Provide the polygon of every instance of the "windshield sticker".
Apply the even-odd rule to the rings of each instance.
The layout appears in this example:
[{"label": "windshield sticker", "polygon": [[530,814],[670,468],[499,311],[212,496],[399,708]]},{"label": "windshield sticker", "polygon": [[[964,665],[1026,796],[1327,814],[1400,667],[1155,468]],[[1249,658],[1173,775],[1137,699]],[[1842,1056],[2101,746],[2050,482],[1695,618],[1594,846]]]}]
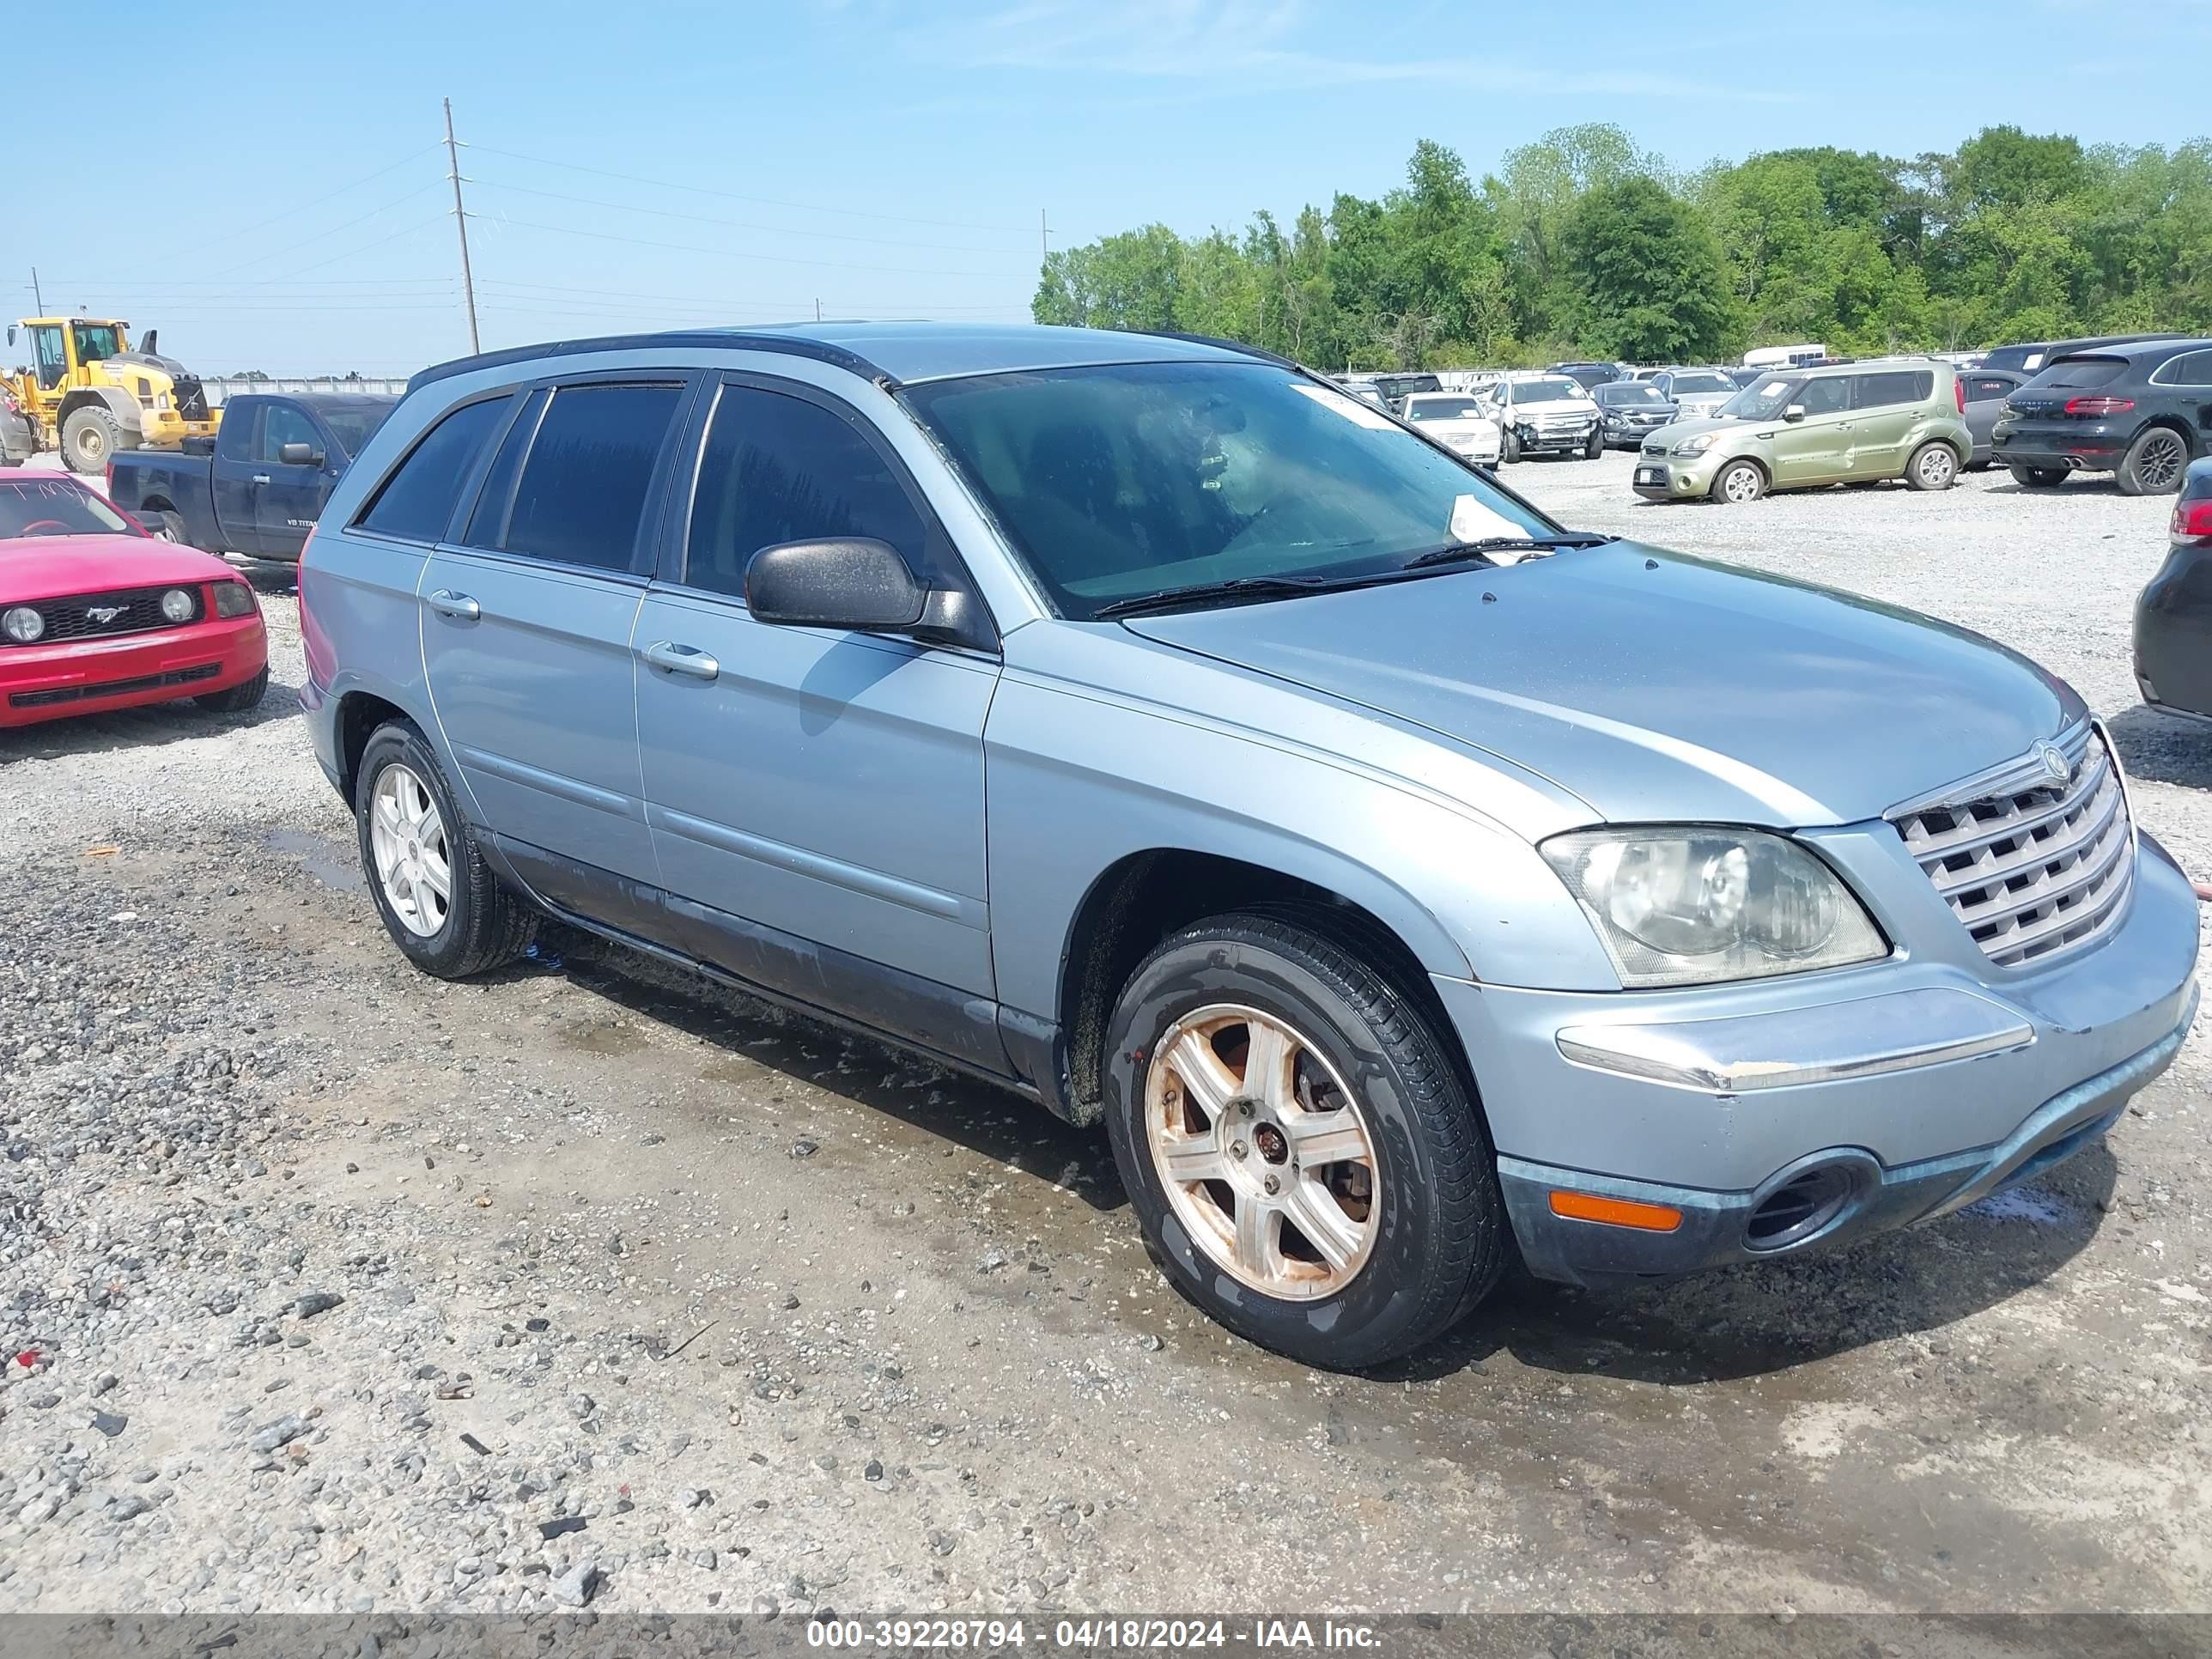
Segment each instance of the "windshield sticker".
[{"label": "windshield sticker", "polygon": [[1780,395],[1788,389],[1790,383],[1786,380],[1769,383],[1761,388],[1760,393],[1762,397],[1773,397]]},{"label": "windshield sticker", "polygon": [[1362,427],[1372,430],[1393,430],[1395,423],[1374,407],[1348,395],[1319,386],[1304,382],[1294,385],[1295,391]]}]

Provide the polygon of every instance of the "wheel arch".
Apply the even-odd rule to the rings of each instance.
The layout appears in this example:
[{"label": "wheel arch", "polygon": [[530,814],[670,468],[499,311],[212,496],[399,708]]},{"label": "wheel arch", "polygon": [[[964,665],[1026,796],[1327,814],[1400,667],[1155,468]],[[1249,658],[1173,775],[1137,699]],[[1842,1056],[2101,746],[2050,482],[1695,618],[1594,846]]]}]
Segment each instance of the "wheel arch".
[{"label": "wheel arch", "polygon": [[[1061,957],[1056,1012],[1066,1060],[1065,1087],[1076,1121],[1086,1121],[1102,1097],[1105,1045],[1114,1006],[1133,970],[1163,939],[1206,916],[1231,912],[1285,915],[1340,945],[1356,951],[1398,993],[1419,1008],[1464,1075],[1468,1064],[1455,1029],[1430,981],[1431,963],[1390,921],[1333,887],[1249,860],[1187,848],[1155,847],[1126,854],[1095,877],[1069,921]],[[1464,973],[1462,954],[1451,948],[1449,956]]]},{"label": "wheel arch", "polygon": [[103,407],[125,432],[136,434],[143,432],[139,409],[134,399],[120,388],[106,386],[73,388],[64,395],[56,414],[55,423],[58,437],[70,418],[81,410],[90,407]]},{"label": "wheel arch", "polygon": [[403,722],[422,732],[424,726],[408,709],[373,690],[357,688],[343,691],[336,700],[333,719],[333,748],[340,773],[339,784],[349,807],[354,802],[362,756],[375,731],[386,723]]}]

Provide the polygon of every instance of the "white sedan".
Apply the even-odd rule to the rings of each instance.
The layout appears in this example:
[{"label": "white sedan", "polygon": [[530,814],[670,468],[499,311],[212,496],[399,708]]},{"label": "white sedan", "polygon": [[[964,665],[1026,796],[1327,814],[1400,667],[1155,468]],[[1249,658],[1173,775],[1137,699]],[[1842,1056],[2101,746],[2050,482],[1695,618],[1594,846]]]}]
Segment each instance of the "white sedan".
[{"label": "white sedan", "polygon": [[1466,459],[1481,465],[1496,466],[1502,457],[1502,433],[1495,417],[1475,396],[1462,393],[1435,392],[1409,394],[1404,404],[1403,418]]}]

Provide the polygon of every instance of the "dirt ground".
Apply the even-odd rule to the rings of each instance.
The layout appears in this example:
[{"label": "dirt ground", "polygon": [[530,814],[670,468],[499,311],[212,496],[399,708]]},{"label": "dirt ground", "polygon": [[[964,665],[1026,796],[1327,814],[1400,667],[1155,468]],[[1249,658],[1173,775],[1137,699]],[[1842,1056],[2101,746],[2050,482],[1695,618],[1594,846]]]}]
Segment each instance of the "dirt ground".
[{"label": "dirt ground", "polygon": [[[0,1324],[12,1354],[0,1392],[0,1609],[566,1606],[564,1583],[599,1607],[1825,1611],[2200,1610],[2212,1605],[2209,1045],[2202,1030],[2109,1139],[2037,1183],[1936,1224],[1841,1252],[1617,1294],[1513,1282],[1442,1346],[1371,1376],[1322,1376],[1230,1339],[1174,1297],[1147,1261],[1103,1141],[983,1087],[559,937],[532,963],[465,987],[416,975],[386,939],[361,885],[349,818],[315,769],[292,697],[303,672],[286,574],[264,571],[278,685],[257,716],[221,720],[179,706],[0,735]],[[2201,875],[2212,869],[2212,734],[2141,714],[2124,672],[2125,602],[2158,562],[2163,507],[2088,486],[2036,501],[1985,476],[1940,499],[1854,491],[1731,509],[1637,507],[1619,458],[1511,469],[1507,479],[1565,517],[1913,603],[1996,633],[2075,680],[2120,736],[2144,821]]]}]

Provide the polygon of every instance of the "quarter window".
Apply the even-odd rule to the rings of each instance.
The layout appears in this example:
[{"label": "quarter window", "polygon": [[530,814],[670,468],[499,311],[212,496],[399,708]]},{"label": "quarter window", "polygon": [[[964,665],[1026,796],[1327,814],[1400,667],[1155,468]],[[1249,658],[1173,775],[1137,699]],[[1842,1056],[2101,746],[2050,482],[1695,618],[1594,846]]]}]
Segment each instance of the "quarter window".
[{"label": "quarter window", "polygon": [[647,498],[659,457],[680,403],[682,388],[672,385],[589,385],[559,387],[548,403],[520,474],[505,532],[495,544],[505,550],[550,562],[617,571],[635,570]]},{"label": "quarter window", "polygon": [[494,398],[465,404],[446,416],[421,440],[384,485],[358,523],[365,530],[407,540],[434,542],[444,538],[462,486],[507,406],[507,398]]},{"label": "quarter window", "polygon": [[2184,355],[2167,364],[2154,378],[2160,384],[2194,387],[2212,386],[2212,350],[2201,350]]},{"label": "quarter window", "polygon": [[1863,410],[1923,402],[1932,395],[1934,379],[1932,370],[1869,373],[1852,377],[1855,386],[1854,408]]},{"label": "quarter window", "polygon": [[873,538],[894,546],[921,580],[935,581],[925,522],[886,460],[845,418],[812,401],[747,386],[725,386],[712,419],[699,471],[688,541],[685,581],[694,586],[741,597],[750,560],[763,548],[791,541],[831,537]]}]

